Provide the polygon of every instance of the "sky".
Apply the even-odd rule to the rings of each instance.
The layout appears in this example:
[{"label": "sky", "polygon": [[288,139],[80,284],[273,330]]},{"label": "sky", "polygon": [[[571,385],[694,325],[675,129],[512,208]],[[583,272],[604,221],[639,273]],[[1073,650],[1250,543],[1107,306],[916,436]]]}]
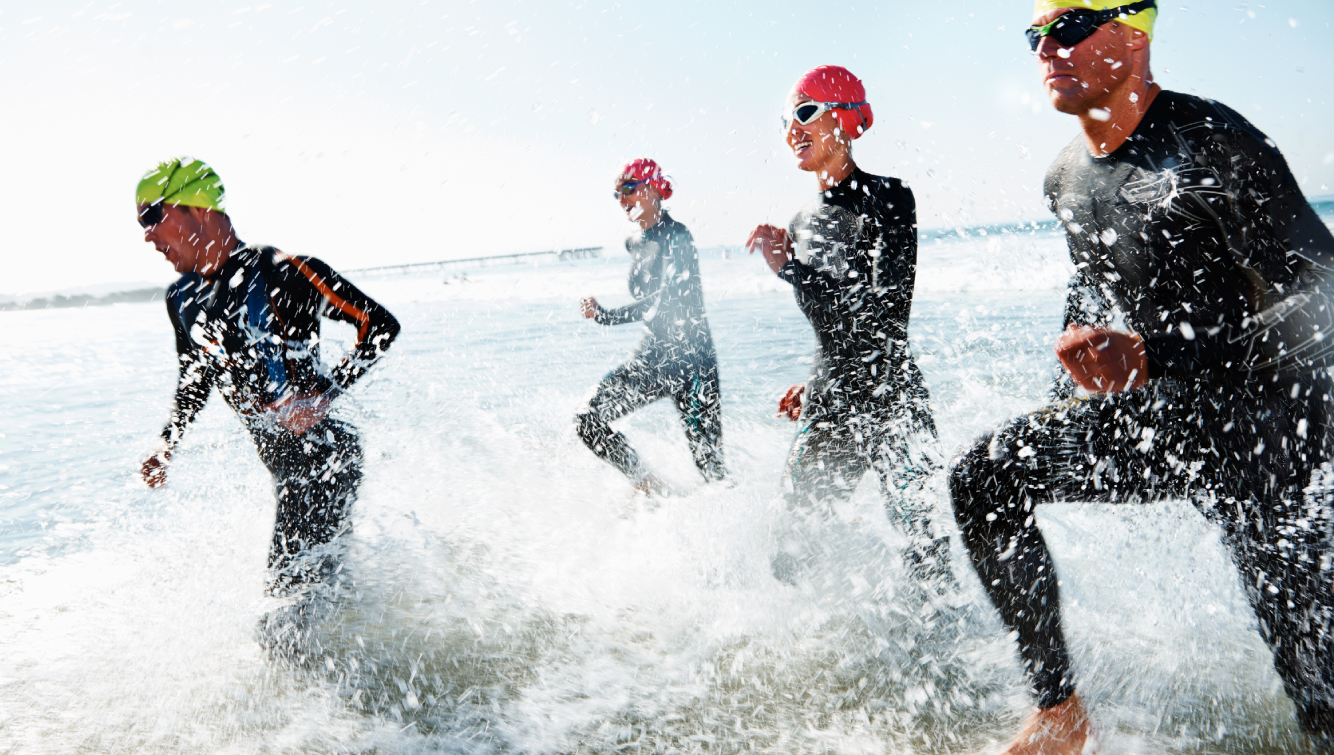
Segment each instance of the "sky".
[{"label": "sky", "polygon": [[[922,228],[1047,218],[1039,190],[1048,162],[1077,134],[1077,122],[1047,105],[1023,34],[1033,6],[1024,0],[940,2],[613,2],[609,0],[490,0],[256,3],[252,1],[0,2],[0,295],[60,290],[117,282],[167,283],[175,277],[133,221],[133,190],[138,178],[160,160],[187,154],[210,162],[228,186],[228,208],[242,239],[324,259],[340,269],[598,245],[617,248],[631,228],[609,193],[620,164],[640,155],[656,158],[677,185],[667,209],[691,229],[699,245],[738,244],[759,223],[784,224],[815,192],[813,176],[797,171],[780,131],[781,106],[793,81],[816,64],[843,64],[864,80],[877,122],[853,149],[862,169],[902,178],[914,189]],[[1153,70],[1164,87],[1218,99],[1240,111],[1279,144],[1308,196],[1334,194],[1334,4],[1326,0],[1166,0],[1153,45]]]}]

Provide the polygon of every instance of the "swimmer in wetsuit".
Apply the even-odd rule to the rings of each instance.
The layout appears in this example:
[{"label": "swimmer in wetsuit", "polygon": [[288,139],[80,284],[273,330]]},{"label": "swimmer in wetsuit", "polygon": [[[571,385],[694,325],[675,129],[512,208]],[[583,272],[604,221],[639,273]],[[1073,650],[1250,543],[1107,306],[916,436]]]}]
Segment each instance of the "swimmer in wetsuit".
[{"label": "swimmer in wetsuit", "polygon": [[[1005,753],[1081,753],[1097,746],[1079,698],[1061,627],[1058,577],[1032,512],[1035,504],[1061,501],[1140,502],[1187,497],[1207,519],[1218,524],[1301,725],[1329,747],[1334,728],[1334,654],[1329,564],[1330,508],[1328,498],[1304,494],[1314,470],[1329,459],[1329,367],[1330,281],[1334,239],[1312,210],[1274,143],[1233,110],[1213,101],[1160,89],[1149,72],[1150,42],[1156,13],[1152,2],[1038,0],[1029,36],[1054,107],[1080,118],[1083,133],[1064,149],[1046,174],[1045,200],[1064,226],[1076,271],[1056,352],[1071,381],[1052,404],[984,436],[953,462],[950,483],[955,513],[976,571],[1006,626],[1016,633],[1022,661],[1039,705]],[[1108,327],[1118,314],[1132,333]],[[1094,395],[1070,399],[1075,384]]]},{"label": "swimmer in wetsuit", "polygon": [[605,309],[591,296],[580,301],[582,314],[604,326],[643,321],[646,334],[630,360],[603,377],[588,404],[575,416],[578,435],[593,452],[625,474],[642,493],[661,493],[665,488],[611,423],[657,400],[671,397],[683,424],[695,464],[707,482],[725,479],[722,449],[721,405],[717,358],[704,309],[697,253],[690,232],[661,208],[661,202],[672,196],[672,185],[652,159],[637,159],[627,164],[617,176],[615,196],[625,213],[641,230],[625,241],[632,260],[628,286],[635,302],[620,308]]},{"label": "swimmer in wetsuit", "polygon": [[[908,328],[916,271],[917,233],[914,195],[899,179],[869,175],[854,164],[850,143],[871,127],[874,118],[861,81],[841,66],[821,66],[802,76],[787,101],[786,137],[801,170],[815,173],[821,191],[784,229],[762,224],[745,242],[752,252],[759,249],[773,272],[792,285],[799,306],[815,329],[819,343],[809,382],[791,387],[779,402],[779,413],[801,423],[785,469],[784,489],[791,508],[820,511],[833,501],[848,498],[868,469],[876,472],[891,520],[911,540],[906,558],[914,575],[944,583],[949,577],[948,538],[933,536],[925,487],[940,465],[934,450],[936,433],[923,380],[908,345]],[[774,560],[775,575],[790,582],[795,564],[786,552]]]},{"label": "swimmer in wetsuit", "polygon": [[[162,485],[175,448],[215,387],[242,421],[274,479],[278,505],[269,561],[269,593],[279,596],[336,568],[330,558],[308,559],[309,552],[347,530],[346,515],[361,479],[361,444],[354,427],[326,415],[331,402],[360,378],[383,354],[400,330],[396,318],[316,258],[288,256],[271,247],[246,245],[237,238],[223,204],[224,190],[220,178],[204,163],[184,157],[163,163],[143,177],[136,192],[139,221],[148,240],[182,275],[167,291],[166,304],[175,335],[179,366],[178,386],[160,447],[142,465],[142,477],[152,488]],[[351,353],[329,372],[319,358],[321,316],[355,325],[358,337]]]}]

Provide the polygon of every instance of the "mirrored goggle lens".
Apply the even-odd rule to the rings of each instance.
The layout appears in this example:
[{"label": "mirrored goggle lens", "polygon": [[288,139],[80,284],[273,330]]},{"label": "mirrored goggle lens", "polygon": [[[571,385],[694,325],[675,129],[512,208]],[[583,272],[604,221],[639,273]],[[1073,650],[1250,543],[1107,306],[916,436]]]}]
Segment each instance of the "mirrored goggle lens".
[{"label": "mirrored goggle lens", "polygon": [[147,228],[155,225],[161,222],[164,216],[163,206],[160,202],[146,206],[140,211],[139,218],[139,223],[142,227]]},{"label": "mirrored goggle lens", "polygon": [[[1072,47],[1092,35],[1098,26],[1096,12],[1075,9],[1064,14],[1049,28],[1048,33],[1063,47]],[[1026,32],[1032,51],[1036,52],[1042,41],[1042,27],[1029,27]]]},{"label": "mirrored goggle lens", "polygon": [[634,193],[638,186],[643,183],[643,180],[637,181],[627,182],[618,186],[614,196],[628,196]]}]

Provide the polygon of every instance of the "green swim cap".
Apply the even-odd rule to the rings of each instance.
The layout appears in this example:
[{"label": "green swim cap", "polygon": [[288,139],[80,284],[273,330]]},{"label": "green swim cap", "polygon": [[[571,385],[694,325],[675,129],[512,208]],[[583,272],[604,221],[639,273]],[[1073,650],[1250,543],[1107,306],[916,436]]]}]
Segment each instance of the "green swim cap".
[{"label": "green swim cap", "polygon": [[142,177],[136,189],[136,205],[149,205],[160,202],[177,206],[193,206],[225,213],[225,189],[219,176],[204,162],[188,157],[181,157],[161,163]]},{"label": "green swim cap", "polygon": [[[1095,10],[1106,10],[1133,4],[1133,0],[1036,0],[1034,12],[1035,18],[1049,11],[1067,8],[1079,8]],[[1139,30],[1145,33],[1151,42],[1154,35],[1154,27],[1158,12],[1155,7],[1132,15],[1127,15],[1117,19],[1118,22]]]}]

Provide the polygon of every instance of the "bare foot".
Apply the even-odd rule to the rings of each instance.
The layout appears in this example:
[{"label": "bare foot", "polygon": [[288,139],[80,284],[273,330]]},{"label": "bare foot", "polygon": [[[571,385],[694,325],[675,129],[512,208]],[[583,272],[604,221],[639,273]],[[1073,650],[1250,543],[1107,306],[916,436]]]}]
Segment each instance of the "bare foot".
[{"label": "bare foot", "polygon": [[651,473],[645,475],[634,481],[633,486],[636,491],[650,497],[665,495],[669,492],[668,486],[658,478]]},{"label": "bare foot", "polygon": [[1092,755],[1097,751],[1098,745],[1092,726],[1077,695],[1072,696],[1053,708],[1037,711],[1029,716],[1015,739],[1002,751],[1002,755]]}]

